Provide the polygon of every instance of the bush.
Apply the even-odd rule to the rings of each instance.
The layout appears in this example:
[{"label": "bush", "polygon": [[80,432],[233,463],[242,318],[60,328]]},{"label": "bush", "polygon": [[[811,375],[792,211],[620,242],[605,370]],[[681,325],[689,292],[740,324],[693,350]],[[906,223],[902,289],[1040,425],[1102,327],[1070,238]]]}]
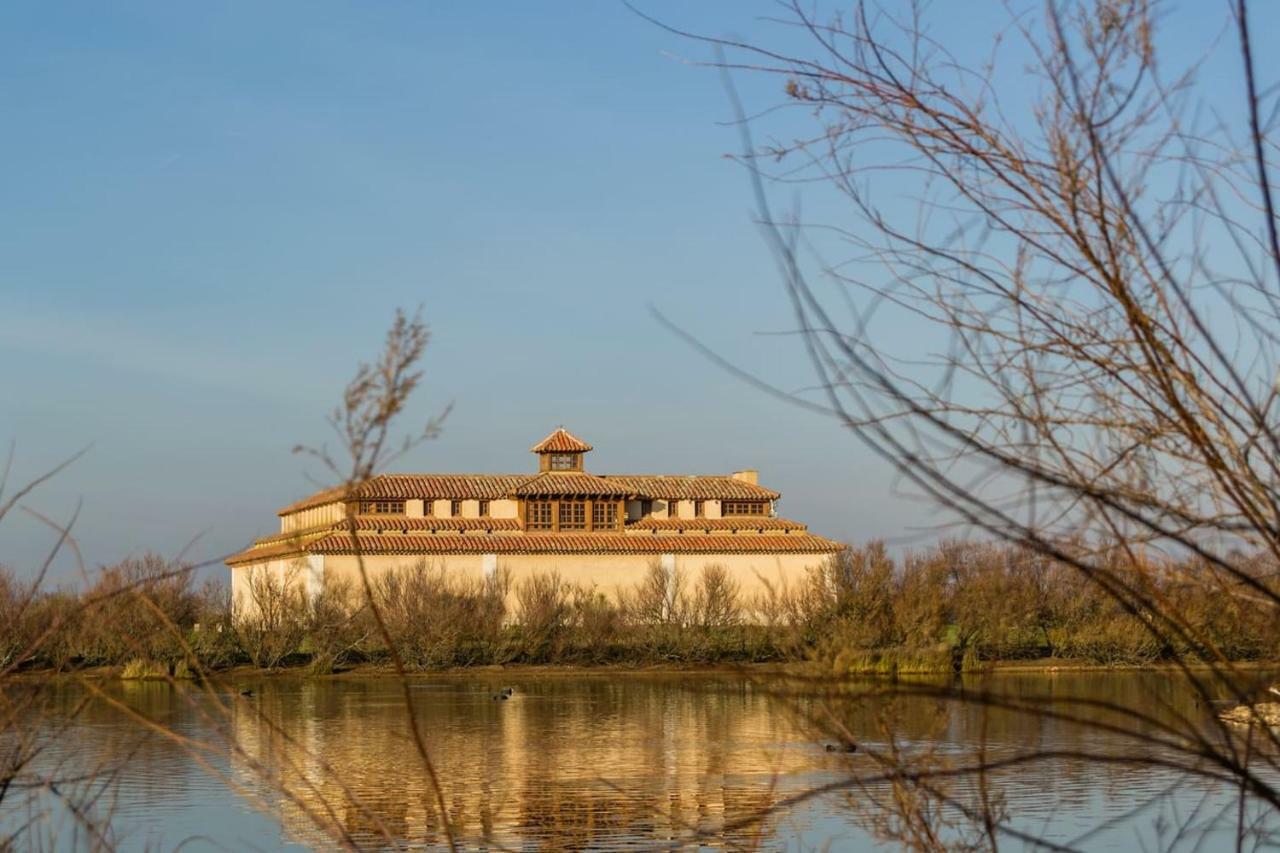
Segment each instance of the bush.
[{"label": "bush", "polygon": [[523,656],[531,662],[547,661],[559,656],[573,612],[568,589],[556,572],[533,574],[516,586],[517,613]]},{"label": "bush", "polygon": [[234,629],[241,647],[256,667],[267,669],[275,668],[297,650],[306,633],[304,614],[307,604],[305,591],[300,582],[298,568],[291,567],[280,573],[257,568],[250,570],[246,581],[247,592],[244,599],[235,603]]},{"label": "bush", "polygon": [[708,630],[731,628],[740,624],[742,620],[742,612],[739,597],[739,585],[729,575],[724,566],[717,564],[712,564],[704,567],[692,604],[691,610],[694,623]]},{"label": "bush", "polygon": [[199,667],[216,670],[228,667],[242,660],[243,652],[234,628],[231,597],[227,586],[210,580],[203,586],[198,595],[197,618],[189,638],[189,644]]},{"label": "bush", "polygon": [[374,595],[397,653],[406,667],[427,668],[494,662],[498,659],[509,579],[504,572],[480,581],[448,576],[443,569],[422,562],[410,567],[386,572],[374,583]]},{"label": "bush", "polygon": [[20,583],[9,569],[0,565],[0,670],[23,663],[18,656],[30,657],[36,652],[31,647],[38,637],[31,591],[27,586]]},{"label": "bush", "polygon": [[119,665],[136,658],[171,666],[185,657],[185,636],[196,622],[199,614],[199,596],[192,592],[190,571],[182,565],[169,562],[154,554],[146,554],[102,569],[97,580],[86,592],[82,599],[84,610],[75,635],[78,655],[87,663]]},{"label": "bush", "polygon": [[326,673],[356,657],[362,657],[367,651],[366,646],[374,631],[374,625],[361,595],[355,592],[353,584],[347,578],[335,578],[326,582],[320,592],[309,600],[302,615],[305,646],[312,656],[310,667],[314,673]]}]

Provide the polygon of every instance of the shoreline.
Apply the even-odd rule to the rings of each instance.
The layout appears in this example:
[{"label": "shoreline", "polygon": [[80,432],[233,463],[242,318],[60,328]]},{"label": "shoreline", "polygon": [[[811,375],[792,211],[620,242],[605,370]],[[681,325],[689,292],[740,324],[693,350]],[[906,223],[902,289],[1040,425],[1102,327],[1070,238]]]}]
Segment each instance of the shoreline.
[{"label": "shoreline", "polygon": [[[829,668],[810,661],[739,663],[685,663],[671,662],[644,664],[615,663],[582,665],[554,664],[490,664],[434,670],[409,670],[405,675],[408,680],[447,680],[500,675],[530,678],[662,676],[693,675],[720,676],[740,674],[817,678],[838,681],[874,679],[881,680],[996,676],[1003,675],[1053,675],[1065,673],[1099,673],[1178,672],[1181,667],[1172,662],[1102,664],[1083,660],[1044,659],[1029,661],[996,661],[969,671],[904,672],[891,675],[882,671],[856,669],[834,674]],[[309,672],[306,664],[264,669],[246,665],[208,672],[208,680],[287,679],[349,681],[395,679],[399,677],[391,665],[383,663],[362,663],[329,673]],[[140,677],[125,677],[123,666],[96,666],[75,670],[36,669],[12,673],[6,678],[12,682],[83,678],[99,681],[131,682],[196,681],[195,676],[163,676],[156,673]],[[1246,661],[1218,664],[1242,671],[1280,670],[1280,661]],[[1186,663],[1184,668],[1199,672],[1212,670],[1213,663]]]}]

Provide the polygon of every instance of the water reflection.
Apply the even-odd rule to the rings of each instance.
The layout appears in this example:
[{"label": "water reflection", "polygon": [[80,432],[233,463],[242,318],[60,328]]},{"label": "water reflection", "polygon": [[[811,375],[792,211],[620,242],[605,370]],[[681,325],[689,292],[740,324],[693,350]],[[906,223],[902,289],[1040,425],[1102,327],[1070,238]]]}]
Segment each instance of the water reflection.
[{"label": "water reflection", "polygon": [[[433,761],[449,823],[465,844],[558,849],[644,848],[697,836],[708,846],[818,847],[839,836],[841,849],[875,845],[854,817],[891,793],[884,783],[857,785],[810,803],[780,809],[758,825],[752,820],[796,793],[857,774],[868,778],[881,769],[868,752],[885,754],[892,745],[939,767],[961,766],[979,756],[999,760],[1052,752],[1053,759],[1002,771],[993,778],[1017,827],[1060,843],[1078,842],[1091,849],[1129,849],[1137,838],[1158,845],[1187,813],[1227,833],[1234,808],[1231,790],[1164,769],[1084,760],[1086,755],[1168,759],[1173,752],[1064,719],[928,696],[888,697],[851,684],[834,691],[768,689],[739,676],[623,675],[510,678],[498,675],[414,681],[409,694]],[[109,771],[113,784],[103,806],[115,815],[122,841],[168,847],[192,835],[210,836],[223,847],[331,846],[335,835],[361,846],[441,844],[434,791],[410,735],[401,687],[390,680],[272,678],[226,685],[214,696],[191,686],[131,682],[103,687],[108,696],[87,702],[84,688],[68,681],[47,692],[48,703],[28,727],[46,739],[45,766]],[[1056,714],[1109,722],[1143,732],[1199,728],[1207,714],[1175,676],[1152,673],[1076,673],[968,680],[962,686],[969,696],[991,688],[1013,698],[1042,697]],[[855,755],[827,752],[813,721],[844,727],[864,749]],[[1153,721],[1141,724],[1080,700],[1103,700],[1148,711]],[[948,783],[957,798],[972,796],[974,779]],[[506,684],[516,688],[509,701],[493,697]],[[158,723],[170,736],[146,728],[138,717]],[[1102,824],[1104,833],[1081,836]]]},{"label": "water reflection", "polygon": [[[568,848],[624,842],[645,845],[683,838],[696,831],[715,835],[726,825],[746,824],[779,796],[775,780],[784,777],[790,786],[829,763],[786,704],[740,680],[621,679],[534,680],[519,684],[510,701],[492,698],[500,684],[476,683],[415,684],[411,696],[435,766],[452,828],[462,837],[512,845],[535,841],[545,846]],[[401,695],[394,684],[367,681],[264,684],[254,703],[237,705],[233,731],[249,756],[281,771],[279,779],[297,799],[276,799],[291,830],[307,838],[316,814],[336,802],[344,806],[335,819],[360,844],[389,836],[429,845],[444,840],[432,819],[434,794],[410,735]],[[749,828],[721,840],[747,843],[755,830]],[[253,784],[255,769],[237,767],[245,784]],[[297,762],[294,743],[304,747],[309,759]]]}]

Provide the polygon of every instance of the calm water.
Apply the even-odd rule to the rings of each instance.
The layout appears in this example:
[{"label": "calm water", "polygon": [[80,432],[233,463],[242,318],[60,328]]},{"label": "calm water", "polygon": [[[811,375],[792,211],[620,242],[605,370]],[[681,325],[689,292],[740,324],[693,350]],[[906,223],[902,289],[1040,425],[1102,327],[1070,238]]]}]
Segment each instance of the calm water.
[{"label": "calm water", "polygon": [[[780,808],[788,797],[872,769],[869,757],[828,752],[809,719],[832,712],[870,749],[887,750],[891,740],[906,751],[961,763],[981,747],[992,759],[1038,750],[1134,755],[1131,742],[1068,723],[929,699],[827,698],[777,694],[742,675],[578,675],[542,677],[489,674],[412,683],[412,698],[434,760],[450,819],[466,846],[568,849],[646,849],[703,834],[701,846],[861,850],[877,847],[859,817],[888,788],[874,785],[825,795]],[[97,774],[91,782],[67,781],[60,790],[101,791],[95,810],[110,815],[114,842],[127,849],[277,849],[333,846],[316,824],[339,825],[358,845],[379,846],[388,835],[410,846],[437,846],[443,838],[431,819],[431,790],[408,732],[401,688],[391,680],[313,680],[278,678],[229,683],[216,694],[159,683],[118,683],[96,698],[71,681],[46,689],[44,709],[24,727],[45,746],[38,763],[67,777]],[[1211,834],[1205,850],[1229,845],[1232,793],[1167,772],[1118,764],[1100,765],[1064,757],[1002,773],[995,782],[1018,828],[1089,850],[1169,847],[1174,826],[1189,819]],[[1169,674],[1065,674],[988,678],[1014,695],[1053,697],[1059,708],[1080,697],[1136,703],[1172,716],[1202,714]],[[37,812],[59,814],[58,795],[44,791],[32,806],[0,812],[0,831]],[[66,849],[86,842],[65,816],[45,821],[47,846]],[[778,809],[758,830],[735,828],[768,807]],[[494,700],[494,691],[514,687],[510,701]],[[956,783],[953,794],[971,795],[972,784]],[[150,730],[145,721],[160,723],[174,736]]]}]

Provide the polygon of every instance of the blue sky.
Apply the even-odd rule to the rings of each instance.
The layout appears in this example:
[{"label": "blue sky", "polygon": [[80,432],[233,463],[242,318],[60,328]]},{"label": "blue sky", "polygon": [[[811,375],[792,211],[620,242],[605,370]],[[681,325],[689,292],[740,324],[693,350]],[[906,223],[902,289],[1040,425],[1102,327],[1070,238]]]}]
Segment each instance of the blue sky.
[{"label": "blue sky", "polygon": [[[323,473],[289,449],[326,440],[324,419],[358,360],[373,356],[396,306],[421,306],[434,334],[412,420],[454,403],[444,434],[399,463],[402,470],[525,471],[533,466],[527,447],[560,423],[597,445],[589,466],[597,472],[724,472],[751,465],[784,494],[782,512],[841,539],[896,538],[936,521],[925,506],[893,495],[892,476],[837,425],[762,396],[702,359],[650,317],[654,305],[737,362],[786,388],[809,384],[807,364],[790,325],[771,259],[754,230],[745,175],[723,155],[738,149],[728,103],[716,73],[680,59],[708,59],[708,51],[648,24],[617,2],[536,4],[278,2],[185,4],[7,3],[0,11],[0,175],[0,401],[0,438],[16,442],[16,478],[32,475],[89,443],[93,450],[31,501],[39,510],[64,518],[83,500],[77,531],[90,565],[151,549],[173,555],[198,536],[191,555],[211,559],[275,528],[274,509],[312,490]],[[776,10],[772,3],[651,3],[641,8],[682,27],[712,34],[789,37],[759,18]],[[0,560],[22,569],[40,558],[50,538],[30,519],[12,518],[0,528]],[[939,3],[936,12],[948,35],[977,38],[1002,13],[995,3],[977,12]],[[753,108],[777,103],[779,80],[741,79],[744,97]],[[806,211],[839,215],[832,199],[805,196]]]}]

